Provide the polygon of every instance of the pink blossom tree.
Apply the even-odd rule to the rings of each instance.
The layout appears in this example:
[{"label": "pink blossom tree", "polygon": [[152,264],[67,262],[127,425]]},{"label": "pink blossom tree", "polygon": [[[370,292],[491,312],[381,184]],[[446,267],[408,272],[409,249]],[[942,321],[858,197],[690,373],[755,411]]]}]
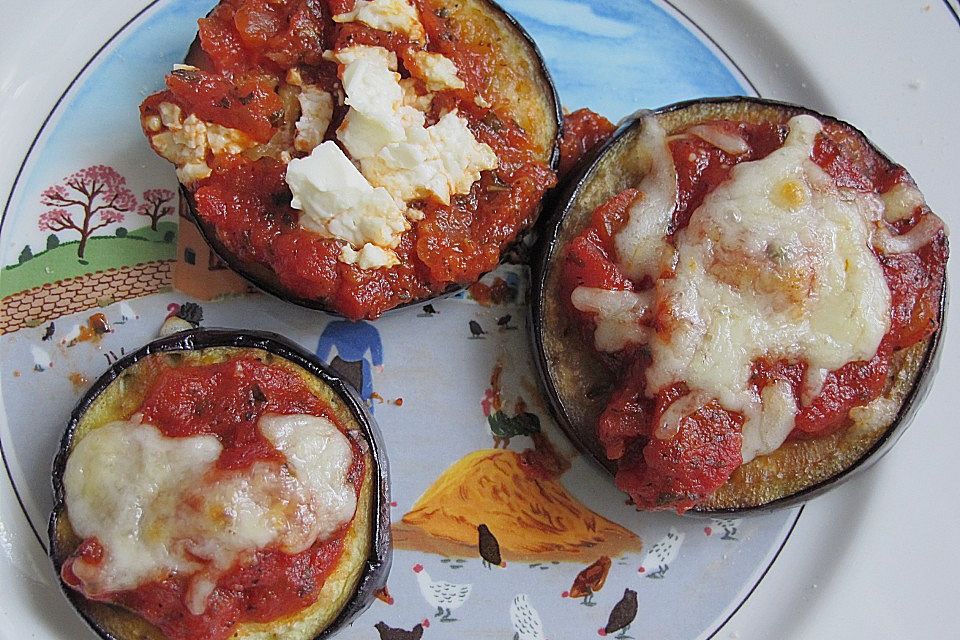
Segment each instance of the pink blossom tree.
[{"label": "pink blossom tree", "polygon": [[166,189],[151,189],[146,191],[142,195],[142,203],[137,210],[137,214],[149,217],[151,221],[151,229],[156,231],[160,220],[164,217],[171,215],[174,211],[174,206],[164,206],[174,198],[174,193]]},{"label": "pink blossom tree", "polygon": [[81,234],[77,255],[83,259],[87,242],[94,232],[111,224],[123,221],[125,213],[133,210],[137,203],[136,195],[126,186],[126,179],[114,169],[103,164],[82,169],[66,177],[62,183],[47,188],[41,195],[41,204],[51,208],[40,216],[38,225],[40,230],[56,232],[70,230]]}]

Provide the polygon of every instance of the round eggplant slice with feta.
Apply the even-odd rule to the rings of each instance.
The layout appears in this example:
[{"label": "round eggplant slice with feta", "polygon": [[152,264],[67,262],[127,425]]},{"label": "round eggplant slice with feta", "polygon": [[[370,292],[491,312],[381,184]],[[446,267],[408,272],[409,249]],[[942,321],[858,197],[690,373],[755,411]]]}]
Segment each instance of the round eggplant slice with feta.
[{"label": "round eggplant slice with feta", "polygon": [[[143,128],[155,151],[176,165],[185,198],[203,236],[223,261],[257,287],[289,302],[355,319],[377,317],[386,311],[448,294],[474,283],[521,243],[540,213],[542,196],[555,185],[562,121],[555,88],[535,43],[511,16],[489,0],[335,0],[326,5],[305,0],[285,0],[272,6],[271,36],[245,31],[254,27],[248,19],[263,3],[220,3],[200,24],[200,31],[185,61],[167,77],[168,90],[149,97],[140,108]],[[307,39],[303,24],[313,25]]]},{"label": "round eggplant slice with feta", "polygon": [[624,123],[598,156],[575,175],[549,221],[538,261],[532,313],[539,374],[553,413],[575,443],[609,472],[640,509],[738,513],[798,505],[874,464],[900,438],[928,390],[938,362],[946,302],[945,268],[948,252],[946,229],[925,203],[912,178],[849,124],[799,106],[758,99],[734,97],[686,102],[639,114]]},{"label": "round eggplant slice with feta", "polygon": [[197,329],[158,339],[115,363],[80,401],[71,417],[54,464],[55,507],[49,525],[50,554],[67,597],[99,636],[106,639],[239,640],[245,638],[325,639],[346,626],[371,604],[377,591],[384,587],[391,562],[388,467],[380,432],[355,391],[310,354],[280,336],[265,332]]}]

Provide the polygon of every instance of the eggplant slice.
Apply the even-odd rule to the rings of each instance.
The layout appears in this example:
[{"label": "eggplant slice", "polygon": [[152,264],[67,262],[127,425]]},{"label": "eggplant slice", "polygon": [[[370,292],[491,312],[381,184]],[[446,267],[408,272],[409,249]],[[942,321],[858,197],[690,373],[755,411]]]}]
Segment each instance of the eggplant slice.
[{"label": "eggplant slice", "polygon": [[[461,42],[474,46],[489,47],[493,53],[490,66],[492,73],[490,86],[499,99],[493,104],[495,110],[512,118],[531,137],[541,161],[555,171],[559,167],[563,117],[556,88],[539,49],[530,35],[513,17],[492,0],[430,0],[435,11],[444,15]],[[321,300],[297,296],[281,284],[276,274],[265,265],[243,261],[225,247],[218,237],[215,226],[206,222],[197,213],[195,201],[190,190],[181,184],[181,189],[201,234],[212,249],[229,267],[259,289],[285,301],[304,307],[339,315],[338,311]],[[408,301],[394,308],[409,307],[459,292],[472,283],[453,284],[438,294]],[[184,63],[204,68],[207,58],[196,37],[189,50]],[[515,247],[523,246],[528,229],[519,230],[515,239],[501,254],[501,261]],[[540,217],[541,206],[533,220]]]},{"label": "eggplant slice", "polygon": [[[559,199],[559,206],[546,225],[546,233],[535,266],[535,283],[532,306],[533,335],[538,371],[554,417],[577,446],[612,475],[617,465],[607,458],[594,428],[618,379],[582,338],[563,310],[559,292],[562,260],[567,244],[578,235],[596,207],[624,189],[637,186],[650,167],[651,159],[637,149],[645,111],[626,121],[602,149],[580,167]],[[739,468],[725,485],[689,513],[709,515],[766,511],[798,505],[832,488],[874,464],[895,444],[907,427],[931,385],[939,361],[947,291],[945,282],[938,310],[938,329],[926,340],[895,353],[885,395],[899,407],[894,420],[874,428],[853,421],[835,434],[811,440],[787,442],[770,455],[762,456]],[[884,161],[893,162],[853,126],[799,106],[762,99],[731,97],[681,102],[653,112],[668,135],[702,122],[720,119],[785,124],[793,115],[810,114],[825,123],[839,123],[863,139]]]},{"label": "eggplant slice", "polygon": [[[366,475],[358,499],[357,511],[346,537],[344,555],[320,592],[317,602],[292,616],[268,623],[243,623],[237,626],[230,640],[249,638],[328,638],[353,621],[374,601],[376,592],[385,586],[392,559],[388,464],[380,431],[356,391],[317,359],[283,337],[269,332],[198,329],[179,333],[152,342],[115,363],[81,399],[72,414],[54,462],[53,481],[55,504],[48,530],[51,557],[58,575],[63,564],[81,541],[71,527],[65,501],[64,476],[67,459],[79,437],[139,406],[150,381],[150,360],[161,357],[171,363],[186,362],[208,364],[241,354],[251,354],[269,364],[276,364],[299,373],[317,396],[328,402],[341,422],[362,444],[366,461]],[[61,588],[87,623],[104,640],[162,640],[166,637],[155,627],[124,607],[89,600],[61,580]],[[349,566],[342,565],[349,556]]]}]

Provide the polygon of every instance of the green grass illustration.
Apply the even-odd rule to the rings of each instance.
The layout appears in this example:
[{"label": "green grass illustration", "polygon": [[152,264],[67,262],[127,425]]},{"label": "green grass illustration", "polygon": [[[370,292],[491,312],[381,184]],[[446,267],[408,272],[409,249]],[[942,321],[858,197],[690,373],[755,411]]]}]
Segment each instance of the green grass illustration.
[{"label": "green grass illustration", "polygon": [[[148,226],[128,232],[125,237],[107,236],[96,236],[89,239],[84,261],[78,259],[76,246],[80,241],[65,242],[53,249],[37,253],[30,259],[21,264],[9,265],[0,270],[0,298],[54,281],[145,262],[172,259],[176,257],[177,245],[175,239],[177,224],[173,222],[161,222],[155,232]],[[174,238],[170,243],[163,240],[170,237]]]}]

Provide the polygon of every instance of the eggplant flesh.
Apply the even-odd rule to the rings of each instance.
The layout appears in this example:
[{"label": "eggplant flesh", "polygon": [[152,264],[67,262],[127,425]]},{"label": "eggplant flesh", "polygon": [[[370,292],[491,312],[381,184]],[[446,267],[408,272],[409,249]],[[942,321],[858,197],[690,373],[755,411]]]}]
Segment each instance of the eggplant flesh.
[{"label": "eggplant flesh", "polygon": [[[546,233],[535,267],[535,284],[532,306],[533,338],[539,375],[554,417],[574,443],[610,474],[616,473],[616,463],[608,459],[596,433],[596,424],[618,382],[617,373],[604,363],[567,315],[560,297],[561,270],[567,245],[580,233],[596,208],[621,191],[638,185],[651,167],[651,159],[638,143],[645,115],[654,115],[669,136],[699,123],[724,119],[744,122],[785,124],[793,115],[810,114],[822,122],[841,125],[865,141],[883,162],[894,164],[859,131],[848,124],[800,106],[755,98],[729,97],[676,103],[653,112],[642,112],[623,123],[606,145],[576,170],[546,227]],[[688,513],[710,515],[766,511],[795,506],[821,494],[871,466],[893,446],[906,429],[930,387],[939,362],[942,331],[947,304],[947,286],[943,283],[935,333],[916,345],[895,352],[883,397],[896,404],[896,416],[878,425],[851,417],[838,433],[803,441],[789,441],[771,454],[759,457],[737,469],[727,483]]]},{"label": "eggplant flesh", "polygon": [[[559,168],[563,117],[556,88],[540,51],[533,39],[513,17],[492,0],[430,0],[435,12],[445,17],[459,41],[471,46],[488,48],[491,52],[488,64],[491,74],[489,81],[490,93],[497,97],[492,106],[495,112],[513,119],[524,131],[533,143],[539,160],[555,171]],[[282,300],[304,307],[339,315],[339,311],[324,299],[303,297],[292,292],[282,284],[274,271],[265,264],[243,260],[227,248],[220,240],[215,226],[207,222],[199,215],[192,192],[187,186],[180,186],[193,218],[206,242],[229,267],[259,289]],[[457,293],[472,283],[466,282],[450,285],[440,292],[419,298],[412,298],[394,308],[404,308]],[[209,65],[209,59],[202,49],[198,36],[191,45],[184,62],[202,68]],[[529,227],[518,230],[515,239],[501,254],[501,261],[515,248],[524,246],[524,240],[543,208],[539,205]]]},{"label": "eggplant flesh", "polygon": [[[163,359],[169,365],[210,364],[241,355],[251,355],[268,364],[283,367],[302,376],[310,391],[328,403],[353,440],[360,444],[365,463],[365,475],[358,498],[357,510],[346,535],[343,555],[313,604],[290,616],[266,623],[241,623],[236,627],[230,640],[297,638],[305,640],[327,638],[349,624],[373,602],[377,591],[385,586],[392,559],[389,476],[388,464],[380,431],[355,390],[314,357],[281,336],[267,332],[197,329],[156,340],[115,363],[82,398],[73,412],[54,462],[53,481],[55,504],[49,524],[50,555],[57,574],[81,541],[72,529],[66,507],[63,478],[68,458],[76,442],[92,430],[137,409],[155,376],[155,359]],[[161,640],[167,636],[135,613],[120,606],[92,601],[61,581],[61,588],[87,623],[104,640]]]}]

